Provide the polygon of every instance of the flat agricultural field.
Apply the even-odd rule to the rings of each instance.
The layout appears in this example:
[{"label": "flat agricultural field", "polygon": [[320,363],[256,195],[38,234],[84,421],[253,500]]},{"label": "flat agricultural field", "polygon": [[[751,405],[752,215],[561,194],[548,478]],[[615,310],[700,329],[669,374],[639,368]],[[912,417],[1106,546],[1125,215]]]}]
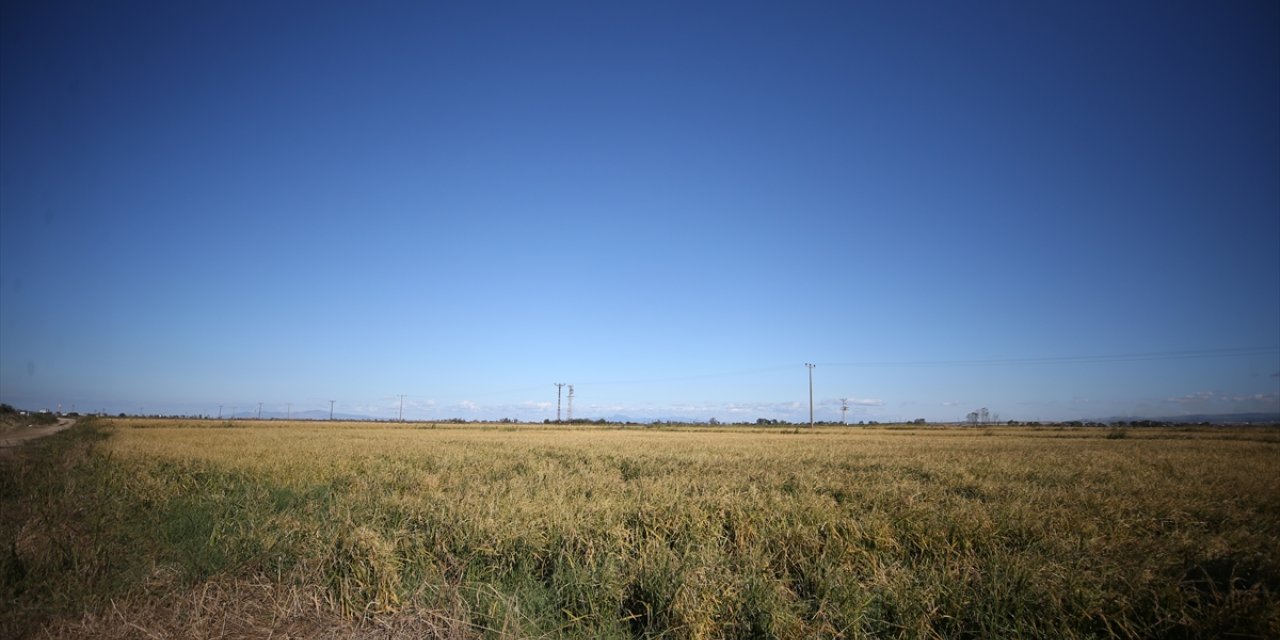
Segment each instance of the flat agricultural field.
[{"label": "flat agricultural field", "polygon": [[1280,431],[1273,429],[982,429],[830,428],[796,432],[757,428],[621,429],[467,425],[101,420],[58,434],[0,468],[0,636],[209,637],[937,638],[1280,637]]}]

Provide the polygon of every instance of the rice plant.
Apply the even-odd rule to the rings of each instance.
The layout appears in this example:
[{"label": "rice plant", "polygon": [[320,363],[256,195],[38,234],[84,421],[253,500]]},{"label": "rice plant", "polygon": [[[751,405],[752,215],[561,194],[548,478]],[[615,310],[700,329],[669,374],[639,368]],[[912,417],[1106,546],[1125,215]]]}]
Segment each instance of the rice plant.
[{"label": "rice plant", "polygon": [[305,635],[488,638],[763,638],[1280,637],[1280,430],[1132,429],[1119,439],[1104,429],[822,429],[793,433],[764,429],[648,429],[390,425],[247,422],[226,430],[214,423],[112,420],[86,424],[0,468],[0,592],[8,605],[0,615],[0,636],[90,637],[212,635],[219,619],[245,636],[280,635],[292,628]]}]

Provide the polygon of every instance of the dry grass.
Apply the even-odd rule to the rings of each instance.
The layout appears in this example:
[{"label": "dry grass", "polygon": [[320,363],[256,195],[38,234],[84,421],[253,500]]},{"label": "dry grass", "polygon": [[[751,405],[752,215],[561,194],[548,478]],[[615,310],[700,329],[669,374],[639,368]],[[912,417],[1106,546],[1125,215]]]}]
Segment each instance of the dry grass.
[{"label": "dry grass", "polygon": [[678,430],[240,422],[118,421],[80,428],[62,440],[55,470],[15,462],[0,477],[0,542],[9,548],[0,583],[13,606],[0,616],[0,630],[66,637],[240,637],[350,635],[369,637],[1063,637],[1275,637],[1280,634],[1280,432],[1266,429],[1142,430],[1117,437],[1105,430],[825,429],[795,434],[763,429]]},{"label": "dry grass", "polygon": [[153,582],[147,586],[155,595],[149,598],[133,599],[120,604],[114,601],[99,611],[86,612],[78,619],[67,618],[56,620],[41,631],[39,635],[52,638],[81,638],[87,640],[118,640],[138,638],[217,638],[227,640],[254,638],[337,640],[369,640],[387,638],[432,638],[463,640],[480,637],[468,624],[441,611],[419,611],[411,609],[393,615],[355,619],[345,618],[332,612],[324,589],[314,586],[287,586],[260,577],[249,579],[212,579],[193,587]]}]

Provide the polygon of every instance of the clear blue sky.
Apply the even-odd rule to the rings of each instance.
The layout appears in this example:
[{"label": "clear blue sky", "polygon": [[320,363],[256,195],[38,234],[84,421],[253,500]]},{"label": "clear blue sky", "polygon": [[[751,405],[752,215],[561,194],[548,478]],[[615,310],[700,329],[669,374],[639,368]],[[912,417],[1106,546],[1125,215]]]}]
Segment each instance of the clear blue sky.
[{"label": "clear blue sky", "polygon": [[576,417],[808,418],[806,362],[813,362],[817,419],[839,419],[839,397],[851,398],[850,420],[957,419],[984,405],[1007,420],[1280,410],[1280,6],[1275,2],[379,3],[4,1],[0,32],[0,400],[27,408],[198,413],[317,409],[395,417],[403,393],[407,418],[554,418],[555,382],[575,383]]}]

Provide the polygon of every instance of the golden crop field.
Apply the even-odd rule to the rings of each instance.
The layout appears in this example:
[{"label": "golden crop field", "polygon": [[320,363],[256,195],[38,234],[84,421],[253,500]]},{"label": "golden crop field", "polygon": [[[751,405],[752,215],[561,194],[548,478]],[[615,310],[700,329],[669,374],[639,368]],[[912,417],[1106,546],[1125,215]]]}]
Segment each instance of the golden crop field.
[{"label": "golden crop field", "polygon": [[168,637],[810,638],[1021,638],[1280,637],[1280,431],[1272,429],[880,428],[760,429],[551,428],[538,426],[104,420],[81,425],[0,468],[1,636]]}]

